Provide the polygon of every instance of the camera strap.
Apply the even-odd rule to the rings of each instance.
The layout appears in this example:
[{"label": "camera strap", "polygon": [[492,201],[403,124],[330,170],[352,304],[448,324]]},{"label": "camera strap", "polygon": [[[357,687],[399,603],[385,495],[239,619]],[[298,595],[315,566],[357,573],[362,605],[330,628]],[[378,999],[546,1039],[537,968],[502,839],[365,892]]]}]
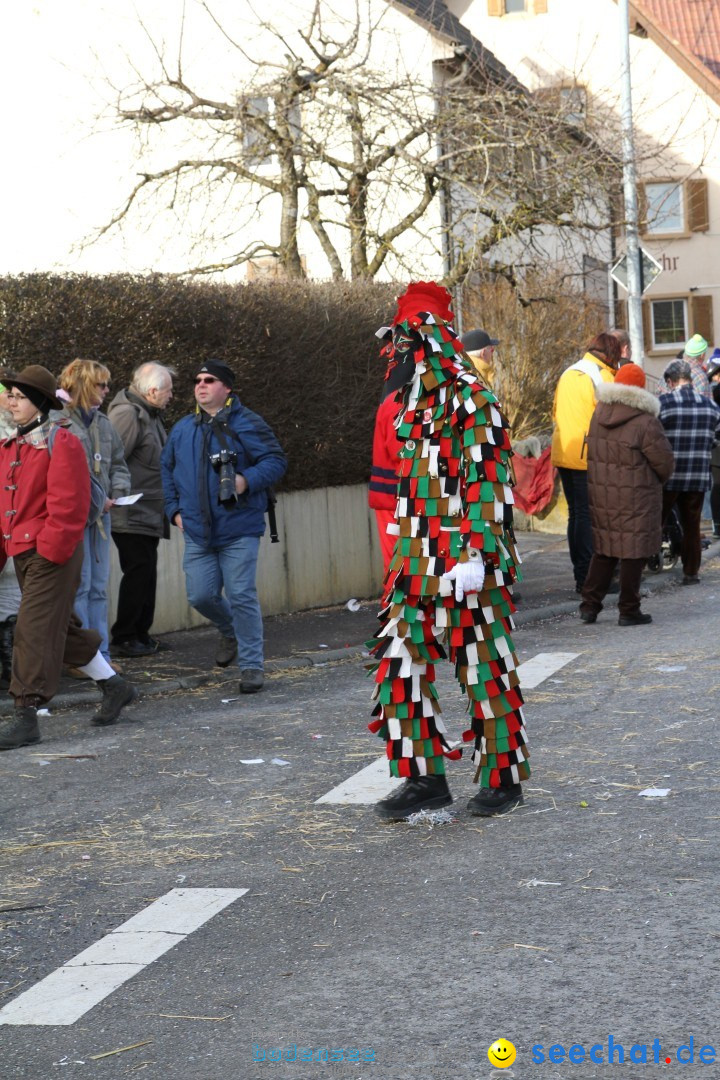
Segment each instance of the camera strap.
[{"label": "camera strap", "polygon": [[[212,417],[211,426],[222,449],[232,453],[231,447],[225,436],[229,435],[231,440],[240,445],[249,464],[252,465],[256,463],[248,452],[239,434],[232,429],[227,421]],[[266,490],[267,501],[266,508],[271,543],[279,543],[279,538],[275,508],[277,498],[273,488],[269,486]]]}]

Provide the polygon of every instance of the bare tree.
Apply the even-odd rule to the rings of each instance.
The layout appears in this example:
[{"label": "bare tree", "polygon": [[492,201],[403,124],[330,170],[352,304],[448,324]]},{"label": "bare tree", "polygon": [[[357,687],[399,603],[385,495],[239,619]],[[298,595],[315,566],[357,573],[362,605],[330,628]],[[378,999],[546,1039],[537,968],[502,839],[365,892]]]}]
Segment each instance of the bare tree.
[{"label": "bare tree", "polygon": [[[378,275],[401,277],[442,256],[445,283],[454,287],[488,266],[519,289],[529,269],[555,261],[578,265],[578,253],[607,239],[621,167],[612,149],[618,122],[610,112],[595,119],[595,130],[578,121],[572,99],[529,94],[515,81],[460,48],[422,72],[397,40],[392,70],[379,70],[373,58],[378,44],[388,56],[388,32],[382,21],[383,4],[366,0],[347,2],[343,19],[328,10],[328,0],[315,0],[303,27],[287,34],[244,5],[269,44],[259,61],[202,0],[198,1],[220,36],[236,53],[242,74],[236,91],[225,100],[204,92],[184,71],[182,43],[173,62],[157,47],[157,72],[119,94],[116,115],[155,148],[160,129],[173,128],[166,165],[143,169],[134,187],[102,233],[161,205],[172,207],[186,226],[202,210],[201,241],[187,269],[195,273],[212,273],[270,257],[285,275],[301,277],[306,273],[298,239],[309,227],[333,278],[373,279]],[[270,205],[272,225],[257,225]]]},{"label": "bare tree", "polygon": [[501,342],[495,355],[493,386],[509,421],[514,441],[548,433],[552,427],[552,405],[557,382],[563,370],[581,356],[587,343],[605,326],[605,311],[577,288],[573,289],[559,272],[528,272],[524,287],[531,295],[551,297],[551,301],[523,304],[514,288],[505,280],[486,280],[467,288],[463,296],[468,327],[481,326]]}]

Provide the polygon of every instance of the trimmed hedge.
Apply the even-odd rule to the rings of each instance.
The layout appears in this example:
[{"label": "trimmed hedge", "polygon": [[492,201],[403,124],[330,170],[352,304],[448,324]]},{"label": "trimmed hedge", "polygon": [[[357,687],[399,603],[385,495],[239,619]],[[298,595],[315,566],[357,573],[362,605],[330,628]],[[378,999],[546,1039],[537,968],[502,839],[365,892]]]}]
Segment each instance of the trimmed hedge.
[{"label": "trimmed hedge", "polygon": [[288,457],[289,469],[281,488],[291,490],[365,482],[369,476],[374,415],[381,395],[383,368],[374,331],[391,318],[398,287],[366,283],[255,282],[241,285],[223,285],[161,276],[32,274],[0,277],[0,355],[4,364],[17,369],[40,362],[58,375],[65,364],[76,357],[99,360],[111,369],[114,391],[129,384],[133,369],[150,359],[175,368],[174,397],[164,416],[168,427],[193,408],[193,376],[203,360],[214,357],[225,361],[236,373],[238,394],[245,405],[261,414],[274,429]]}]

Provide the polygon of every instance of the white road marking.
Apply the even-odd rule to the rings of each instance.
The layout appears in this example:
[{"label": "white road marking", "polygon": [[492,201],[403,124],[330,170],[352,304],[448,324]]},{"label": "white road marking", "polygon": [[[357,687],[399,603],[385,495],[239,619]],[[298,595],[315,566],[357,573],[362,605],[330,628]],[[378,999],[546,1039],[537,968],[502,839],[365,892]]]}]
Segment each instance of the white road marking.
[{"label": "white road marking", "polygon": [[365,805],[373,804],[383,798],[404,781],[389,776],[387,757],[380,757],[333,789],[316,800],[316,804],[328,803]]},{"label": "white road marking", "polygon": [[[404,781],[389,775],[387,758],[382,756],[316,800],[316,804],[371,805],[385,797]],[[517,667],[522,690],[534,689],[557,671],[580,655],[575,653],[553,652],[538,654]]]},{"label": "white road marking", "polygon": [[557,671],[580,655],[575,653],[552,652],[548,653],[540,653],[518,666],[518,673],[522,690],[535,688]]},{"label": "white road marking", "polygon": [[244,889],[173,889],[16,998],[0,1010],[0,1025],[71,1025],[116,989],[248,891]]}]

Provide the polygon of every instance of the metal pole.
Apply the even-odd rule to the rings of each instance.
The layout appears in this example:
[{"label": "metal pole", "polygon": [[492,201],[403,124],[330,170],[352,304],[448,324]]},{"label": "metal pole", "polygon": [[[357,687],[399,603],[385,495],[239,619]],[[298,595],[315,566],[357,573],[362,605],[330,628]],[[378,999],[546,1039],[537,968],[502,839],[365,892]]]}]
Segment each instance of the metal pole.
[{"label": "metal pole", "polygon": [[632,359],[642,367],[644,360],[642,309],[641,258],[638,229],[638,209],[633,132],[629,28],[629,0],[619,0],[621,39],[621,104],[622,126],[623,172],[627,266],[628,304],[628,328],[632,350]]}]

